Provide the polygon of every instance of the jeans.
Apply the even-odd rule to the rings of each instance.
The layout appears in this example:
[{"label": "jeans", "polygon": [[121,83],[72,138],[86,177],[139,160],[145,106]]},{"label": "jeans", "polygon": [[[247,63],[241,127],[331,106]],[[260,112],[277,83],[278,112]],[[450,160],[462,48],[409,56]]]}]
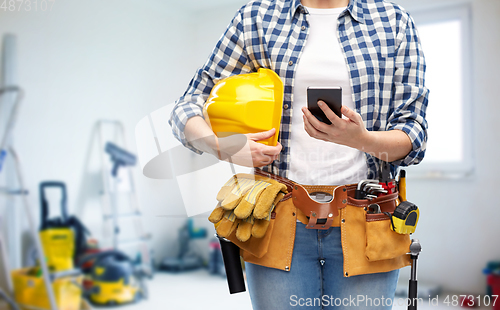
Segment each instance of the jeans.
[{"label": "jeans", "polygon": [[333,227],[327,230],[306,229],[304,224],[297,222],[297,227],[292,262],[290,271],[284,271],[246,263],[247,280],[252,304],[254,310],[275,310],[301,308],[316,309],[391,309],[399,275],[399,270],[383,273],[353,276],[347,278],[343,277],[343,257],[339,227]]}]

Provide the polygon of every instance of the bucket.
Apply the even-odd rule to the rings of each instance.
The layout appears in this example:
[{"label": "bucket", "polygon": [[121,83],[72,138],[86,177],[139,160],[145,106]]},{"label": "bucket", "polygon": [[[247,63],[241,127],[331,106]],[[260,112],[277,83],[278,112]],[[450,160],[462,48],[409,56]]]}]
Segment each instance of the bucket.
[{"label": "bucket", "polygon": [[[37,276],[36,268],[25,268],[12,271],[12,277],[14,289],[14,298],[17,303],[22,306],[34,307],[42,309],[50,309],[50,302],[48,298],[44,281],[42,276]],[[82,280],[82,276],[76,277],[68,277],[56,279],[52,282],[52,286],[54,293],[58,310],[80,310],[82,293],[80,287]]]}]

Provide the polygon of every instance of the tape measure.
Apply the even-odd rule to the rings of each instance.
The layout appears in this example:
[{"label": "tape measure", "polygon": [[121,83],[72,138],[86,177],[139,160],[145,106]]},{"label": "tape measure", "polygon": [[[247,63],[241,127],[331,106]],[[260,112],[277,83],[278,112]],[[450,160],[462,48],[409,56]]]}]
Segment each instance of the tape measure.
[{"label": "tape measure", "polygon": [[399,204],[396,208],[391,218],[392,225],[391,229],[396,232],[400,234],[411,234],[415,232],[419,217],[419,211],[418,207],[414,204],[408,201],[404,201]]}]

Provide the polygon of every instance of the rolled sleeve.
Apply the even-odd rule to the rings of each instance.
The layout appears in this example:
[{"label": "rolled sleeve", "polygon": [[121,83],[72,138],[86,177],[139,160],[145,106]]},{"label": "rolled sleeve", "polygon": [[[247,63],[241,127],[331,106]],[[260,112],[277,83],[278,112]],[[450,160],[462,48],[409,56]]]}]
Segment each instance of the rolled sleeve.
[{"label": "rolled sleeve", "polygon": [[417,30],[411,17],[407,15],[406,22],[402,29],[401,34],[397,39],[401,42],[398,46],[396,54],[393,96],[393,112],[390,116],[388,121],[387,130],[401,130],[407,134],[412,144],[412,149],[406,157],[397,161],[391,163],[396,166],[407,166],[420,163],[425,156],[427,141],[427,130],[426,111],[428,103],[429,90],[424,86],[426,65]]},{"label": "rolled sleeve", "polygon": [[[198,154],[201,154],[202,152],[193,147],[188,141],[185,136],[184,132],[187,121],[191,118],[195,116],[199,116],[203,117],[203,104],[208,96],[204,96],[200,94],[198,95],[190,95],[188,100],[188,95],[185,95],[176,101],[174,109],[172,111],[170,118],[169,123],[172,128],[172,133],[184,146]],[[203,103],[199,104],[197,100],[203,100]]]},{"label": "rolled sleeve", "polygon": [[188,87],[185,93],[176,101],[170,117],[169,123],[172,128],[173,135],[186,147],[200,155],[202,152],[193,147],[186,138],[184,131],[187,121],[194,116],[199,116],[203,117],[203,107],[214,85],[221,79],[237,74],[249,72],[251,71],[245,49],[241,9],[235,16],[218,42],[204,66],[197,70]]}]

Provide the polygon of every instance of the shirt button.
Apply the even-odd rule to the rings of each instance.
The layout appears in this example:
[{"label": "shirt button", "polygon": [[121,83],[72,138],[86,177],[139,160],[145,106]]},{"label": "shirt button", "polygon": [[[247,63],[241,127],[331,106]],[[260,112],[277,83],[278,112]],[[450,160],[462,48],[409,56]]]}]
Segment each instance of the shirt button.
[{"label": "shirt button", "polygon": [[306,30],[306,28],[307,27],[303,26],[301,28],[302,31]]},{"label": "shirt button", "polygon": [[289,63],[289,66],[291,66],[293,65],[293,61],[289,61],[288,65]]},{"label": "shirt button", "polygon": [[283,108],[286,110],[290,107],[289,106],[288,104],[284,104]]}]

